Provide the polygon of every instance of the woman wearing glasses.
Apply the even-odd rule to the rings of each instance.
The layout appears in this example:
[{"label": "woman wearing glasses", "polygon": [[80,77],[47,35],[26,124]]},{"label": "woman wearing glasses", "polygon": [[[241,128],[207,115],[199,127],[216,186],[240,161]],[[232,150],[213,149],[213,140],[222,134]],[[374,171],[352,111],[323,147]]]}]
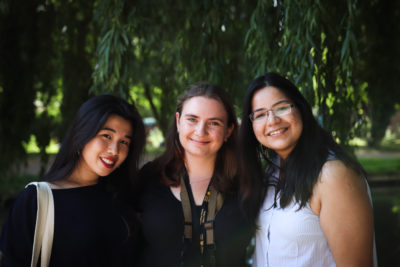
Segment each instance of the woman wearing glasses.
[{"label": "woman wearing glasses", "polygon": [[195,84],[179,101],[174,120],[169,134],[165,153],[151,163],[145,166],[141,172],[141,181],[149,181],[140,199],[140,207],[144,240],[141,266],[196,266],[223,267],[246,266],[246,249],[251,237],[250,228],[242,213],[236,193],[237,185],[237,166],[236,155],[237,121],[232,104],[223,90],[216,86],[205,83]]},{"label": "woman wearing glasses", "polygon": [[[314,117],[310,106],[300,92],[290,81],[274,73],[269,73],[255,79],[250,85],[246,94],[239,138],[240,148],[241,186],[244,209],[257,226],[255,253],[253,257],[253,266],[373,266],[376,262],[374,243],[373,218],[370,194],[363,170],[359,163],[348,155],[344,151],[325,130],[320,127]],[[266,172],[262,169],[264,159],[267,165]]]}]

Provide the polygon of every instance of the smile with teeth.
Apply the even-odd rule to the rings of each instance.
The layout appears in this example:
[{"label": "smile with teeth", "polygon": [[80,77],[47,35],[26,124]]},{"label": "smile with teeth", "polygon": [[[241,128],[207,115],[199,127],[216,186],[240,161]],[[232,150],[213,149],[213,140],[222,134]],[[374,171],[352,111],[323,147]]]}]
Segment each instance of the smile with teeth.
[{"label": "smile with teeth", "polygon": [[274,136],[282,133],[288,129],[286,128],[282,128],[271,132],[266,135],[270,136]]},{"label": "smile with teeth", "polygon": [[111,168],[115,165],[116,161],[115,159],[102,157],[103,158],[100,158],[102,162],[107,168]]}]

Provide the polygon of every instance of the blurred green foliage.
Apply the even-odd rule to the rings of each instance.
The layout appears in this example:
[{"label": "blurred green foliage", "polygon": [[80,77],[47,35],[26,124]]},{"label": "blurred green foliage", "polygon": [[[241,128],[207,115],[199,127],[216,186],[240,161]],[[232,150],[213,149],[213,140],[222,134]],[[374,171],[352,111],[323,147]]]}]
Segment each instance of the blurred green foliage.
[{"label": "blurred green foliage", "polygon": [[400,1],[367,1],[349,0],[343,1],[281,0],[233,0],[178,1],[142,0],[134,1],[112,0],[77,1],[64,0],[38,1],[2,0],[0,6],[0,152],[0,174],[6,173],[11,163],[23,162],[26,158],[25,144],[29,142],[31,135],[35,136],[42,159],[42,174],[49,157],[45,150],[51,140],[61,141],[78,107],[92,95],[107,92],[119,95],[130,101],[134,101],[143,115],[154,117],[164,136],[174,112],[177,97],[193,83],[201,80],[219,84],[229,92],[239,114],[246,87],[254,77],[267,71],[277,71],[296,83],[310,102],[320,123],[344,145],[355,136],[367,139],[369,144],[375,146],[380,144],[392,114],[399,108],[400,98],[400,49]]}]

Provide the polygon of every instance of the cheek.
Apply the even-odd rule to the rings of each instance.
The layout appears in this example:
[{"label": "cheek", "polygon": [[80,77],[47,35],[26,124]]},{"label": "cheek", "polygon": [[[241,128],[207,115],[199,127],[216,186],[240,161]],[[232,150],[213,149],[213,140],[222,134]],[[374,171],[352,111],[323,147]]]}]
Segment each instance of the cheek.
[{"label": "cheek", "polygon": [[178,129],[179,137],[183,136],[189,133],[190,131],[190,126],[189,126],[185,124],[181,124],[179,128]]},{"label": "cheek", "polygon": [[93,149],[97,149],[101,150],[107,148],[108,144],[108,142],[104,139],[103,139],[100,137],[97,137],[93,138],[90,142],[91,146]]},{"label": "cheek", "polygon": [[130,150],[133,149],[133,142],[131,143],[127,145],[128,144],[119,143],[119,156],[122,157],[126,157],[129,153]]},{"label": "cheek", "polygon": [[120,145],[124,147],[120,147],[119,152],[118,160],[118,164],[117,167],[118,167],[125,161],[129,154],[130,149],[132,149],[132,147],[125,147],[126,146],[124,145]]},{"label": "cheek", "polygon": [[297,142],[299,140],[302,134],[303,128],[302,129],[302,124],[300,124],[299,127],[296,138]]},{"label": "cheek", "polygon": [[124,159],[128,156],[130,149],[130,147],[125,145],[120,145],[122,146],[120,150],[121,157],[125,158]]},{"label": "cheek", "polygon": [[101,150],[105,147],[105,145],[103,141],[102,141],[98,138],[94,138],[88,142],[85,146],[82,151],[82,155],[84,155],[87,157],[94,156]]},{"label": "cheek", "polygon": [[184,129],[183,131],[182,127],[178,133],[178,139],[181,144],[182,144],[182,143],[184,140]]},{"label": "cheek", "polygon": [[178,135],[179,141],[182,143],[180,144],[185,143],[186,138],[188,138],[192,135],[194,131],[194,127],[190,127],[190,126],[185,124],[181,124],[179,130]]},{"label": "cheek", "polygon": [[120,164],[121,164],[125,161],[128,156],[129,152],[127,150],[126,152],[122,152],[120,156]]},{"label": "cheek", "polygon": [[263,125],[260,124],[253,127],[253,131],[256,139],[258,142],[264,146],[268,147],[269,145],[268,140],[265,136],[264,133],[265,129]]},{"label": "cheek", "polygon": [[300,117],[301,116],[296,116],[294,120],[293,125],[295,125],[295,129],[296,133],[295,133],[297,138],[300,138],[301,134],[303,130],[303,126],[302,121]]},{"label": "cheek", "polygon": [[210,131],[213,136],[214,136],[215,140],[220,141],[218,142],[223,142],[228,133],[227,129],[214,129]]},{"label": "cheek", "polygon": [[259,138],[259,136],[263,135],[264,130],[263,125],[259,124],[254,126],[253,125],[253,129],[254,135],[255,135],[258,140]]}]

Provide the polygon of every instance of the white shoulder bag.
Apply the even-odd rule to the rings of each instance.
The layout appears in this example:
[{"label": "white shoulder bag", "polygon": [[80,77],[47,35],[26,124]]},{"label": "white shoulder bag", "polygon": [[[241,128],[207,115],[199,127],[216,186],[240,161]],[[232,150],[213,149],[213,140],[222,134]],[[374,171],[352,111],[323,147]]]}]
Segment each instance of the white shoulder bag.
[{"label": "white shoulder bag", "polygon": [[46,182],[32,182],[26,186],[35,185],[37,189],[37,210],[36,223],[34,237],[32,256],[31,263],[31,267],[36,267],[39,257],[39,253],[41,256],[41,267],[47,267],[49,264],[51,253],[53,240],[54,228],[54,203],[52,191],[48,183]]}]

